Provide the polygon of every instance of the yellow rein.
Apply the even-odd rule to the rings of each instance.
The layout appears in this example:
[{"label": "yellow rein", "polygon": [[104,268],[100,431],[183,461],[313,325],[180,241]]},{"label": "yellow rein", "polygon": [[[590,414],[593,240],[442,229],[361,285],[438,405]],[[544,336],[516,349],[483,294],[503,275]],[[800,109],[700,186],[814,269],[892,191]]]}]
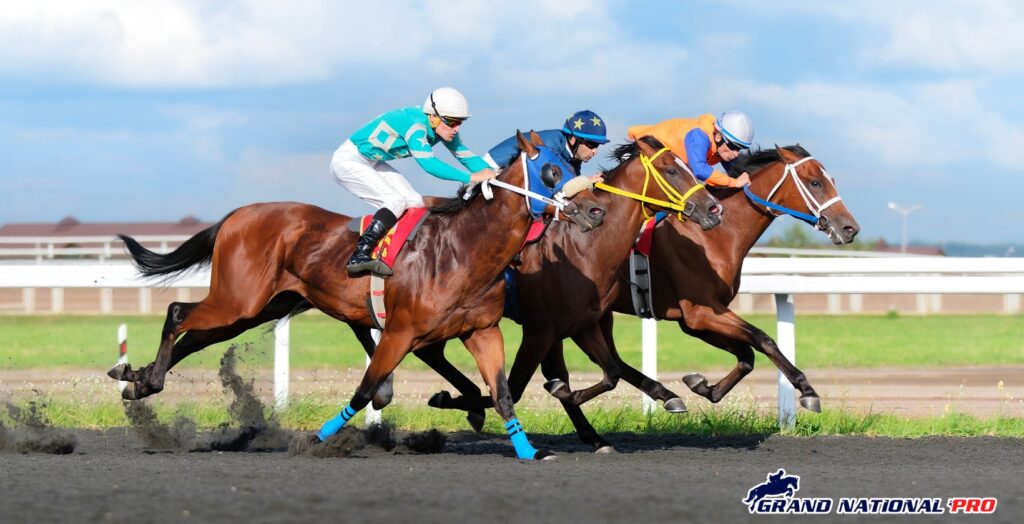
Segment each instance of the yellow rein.
[{"label": "yellow rein", "polygon": [[[681,221],[686,219],[683,214],[687,200],[697,191],[706,187],[702,184],[698,184],[690,188],[685,194],[681,194],[668,183],[653,164],[653,160],[669,149],[663,148],[650,157],[640,154],[641,163],[645,171],[645,177],[642,194],[630,192],[598,182],[595,187],[608,192],[643,202],[656,205],[677,212],[677,216]],[[646,196],[651,177],[655,181],[669,199],[671,201],[664,201]],[[642,206],[642,211],[645,218],[650,218],[646,210],[646,206]]]}]

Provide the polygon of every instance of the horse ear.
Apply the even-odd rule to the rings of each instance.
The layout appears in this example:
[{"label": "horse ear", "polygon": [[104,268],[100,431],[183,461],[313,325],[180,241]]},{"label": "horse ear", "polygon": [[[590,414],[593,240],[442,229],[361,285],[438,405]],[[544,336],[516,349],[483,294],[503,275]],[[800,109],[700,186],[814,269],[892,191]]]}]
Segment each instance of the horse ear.
[{"label": "horse ear", "polygon": [[517,130],[516,135],[517,144],[520,150],[521,151],[526,153],[528,157],[533,157],[537,155],[537,151],[533,144],[528,141],[521,131]]},{"label": "horse ear", "polygon": [[544,142],[541,138],[535,131],[531,130],[530,133],[530,138],[532,143],[537,146],[544,146]]},{"label": "horse ear", "polygon": [[791,163],[795,162],[795,155],[789,151],[775,144],[775,148],[780,157],[783,161],[787,163]]},{"label": "horse ear", "polygon": [[652,156],[654,152],[650,145],[643,139],[645,137],[637,138],[635,142],[638,147],[640,152],[647,156]]}]

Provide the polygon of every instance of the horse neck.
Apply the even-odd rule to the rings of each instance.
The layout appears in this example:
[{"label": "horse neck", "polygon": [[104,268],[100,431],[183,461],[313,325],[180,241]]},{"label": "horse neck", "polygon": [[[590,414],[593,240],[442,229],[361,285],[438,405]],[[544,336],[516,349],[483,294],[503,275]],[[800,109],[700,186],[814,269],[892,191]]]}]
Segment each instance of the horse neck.
[{"label": "horse neck", "polygon": [[[715,239],[714,245],[719,248],[718,256],[732,267],[739,268],[743,260],[774,220],[774,216],[766,212],[763,207],[749,200],[743,190],[730,190],[728,195],[716,195],[723,205],[725,212],[723,223],[713,230],[703,233],[710,238]],[[751,189],[754,194],[764,198],[779,179],[782,164],[774,163],[759,170],[751,175]],[[772,174],[778,172],[778,177]]]},{"label": "horse neck", "polygon": [[[466,208],[454,213],[436,236],[438,242],[457,250],[468,250],[485,255],[470,261],[475,271],[482,275],[499,273],[511,260],[518,251],[524,240],[532,220],[526,206],[525,197],[508,190],[492,186],[493,198],[489,201],[481,195],[477,195]],[[521,187],[523,181],[521,168],[514,168],[500,181]]]},{"label": "horse neck", "polygon": [[[597,190],[595,194],[597,203],[605,207],[606,212],[601,226],[589,232],[581,232],[579,228],[568,225],[559,229],[561,236],[552,234],[552,242],[571,243],[578,249],[574,251],[583,254],[588,261],[577,268],[586,272],[596,280],[607,278],[614,279],[614,270],[622,263],[632,246],[644,218],[641,211],[642,204],[637,200],[603,191]],[[642,190],[643,168],[638,160],[631,160],[611,170],[605,183],[610,186],[640,194]]]}]

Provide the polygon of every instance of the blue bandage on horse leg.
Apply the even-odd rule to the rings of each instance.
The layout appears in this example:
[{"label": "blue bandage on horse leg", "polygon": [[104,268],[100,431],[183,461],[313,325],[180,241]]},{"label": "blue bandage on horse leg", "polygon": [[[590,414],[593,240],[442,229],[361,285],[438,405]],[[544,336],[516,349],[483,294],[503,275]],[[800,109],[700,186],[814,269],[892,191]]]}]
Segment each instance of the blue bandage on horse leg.
[{"label": "blue bandage on horse leg", "polygon": [[514,447],[517,454],[518,458],[532,460],[538,452],[530,443],[520,422],[516,418],[506,422],[505,427],[509,434]]},{"label": "blue bandage on horse leg", "polygon": [[358,412],[347,405],[337,416],[324,423],[317,435],[321,441],[325,441],[331,436],[337,433],[337,432]]}]

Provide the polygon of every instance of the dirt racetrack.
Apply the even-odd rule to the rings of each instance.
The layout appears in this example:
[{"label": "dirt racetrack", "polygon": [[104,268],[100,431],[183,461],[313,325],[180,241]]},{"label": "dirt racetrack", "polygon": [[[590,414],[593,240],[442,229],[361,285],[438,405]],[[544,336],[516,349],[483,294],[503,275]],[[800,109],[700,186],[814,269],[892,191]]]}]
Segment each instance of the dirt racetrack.
[{"label": "dirt racetrack", "polygon": [[[1024,440],[989,438],[930,438],[911,440],[856,437],[753,437],[716,440],[681,436],[609,435],[621,452],[605,456],[589,453],[570,436],[532,436],[535,443],[557,451],[558,462],[521,462],[513,459],[506,437],[451,434],[442,454],[393,454],[371,446],[348,458],[315,458],[284,453],[151,451],[127,428],[102,432],[73,431],[79,443],[73,455],[0,453],[0,522],[400,522],[729,522],[761,520],[772,517],[751,515],[741,501],[747,491],[780,467],[802,478],[797,497],[999,497],[995,515],[970,518],[979,522],[1018,522],[1024,508],[1021,473],[1024,462]],[[943,522],[968,520],[964,515],[832,515],[829,521],[888,521]]]}]

